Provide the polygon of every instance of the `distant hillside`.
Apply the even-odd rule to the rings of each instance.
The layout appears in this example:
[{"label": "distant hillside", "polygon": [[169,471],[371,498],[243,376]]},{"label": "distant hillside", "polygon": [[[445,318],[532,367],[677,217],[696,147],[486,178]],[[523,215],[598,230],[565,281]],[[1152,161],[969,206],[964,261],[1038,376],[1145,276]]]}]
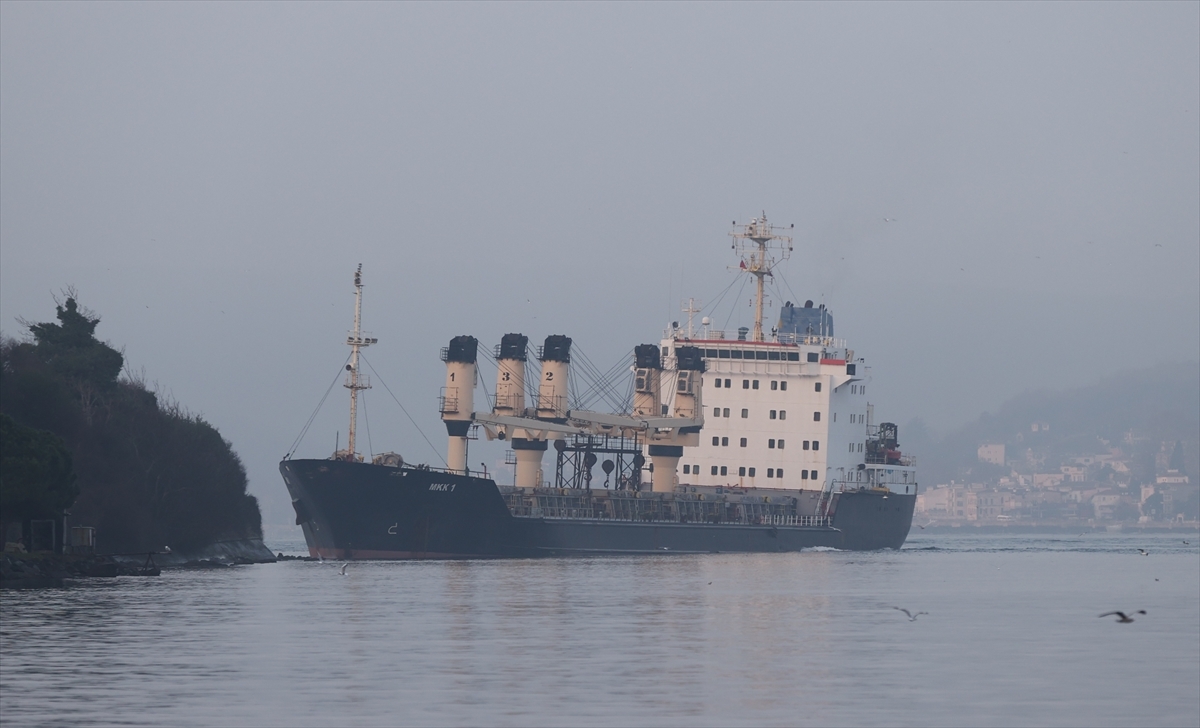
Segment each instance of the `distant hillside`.
[{"label": "distant hillside", "polygon": [[902,444],[919,457],[923,481],[929,485],[996,475],[1005,468],[979,463],[977,448],[984,443],[1005,444],[1010,459],[1020,452],[1031,453],[1049,466],[1069,458],[1102,453],[1116,445],[1138,453],[1135,481],[1153,482],[1155,462],[1163,443],[1181,441],[1185,466],[1194,484],[1200,471],[1200,363],[1192,362],[1123,372],[1092,385],[1063,391],[1030,391],[1012,398],[993,413],[984,413],[980,418],[937,442],[925,436],[919,423],[909,424],[907,441],[902,428]]}]

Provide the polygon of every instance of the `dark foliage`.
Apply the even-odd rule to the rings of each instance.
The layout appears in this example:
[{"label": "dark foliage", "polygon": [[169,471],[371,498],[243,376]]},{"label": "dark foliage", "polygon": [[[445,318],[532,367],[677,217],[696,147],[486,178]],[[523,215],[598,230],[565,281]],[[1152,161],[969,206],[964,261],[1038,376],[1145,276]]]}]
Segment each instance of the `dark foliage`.
[{"label": "dark foliage", "polygon": [[73,470],[71,454],[61,438],[49,432],[34,429],[20,425],[7,415],[0,413],[0,522],[58,517],[75,502],[80,490]]},{"label": "dark foliage", "polygon": [[100,549],[112,552],[129,552],[163,548],[190,549],[221,540],[261,536],[261,517],[256,499],[246,493],[247,478],[241,460],[213,426],[175,404],[164,404],[140,382],[117,379],[123,365],[123,355],[94,337],[99,318],[80,308],[72,296],[58,310],[58,323],[29,324],[33,343],[3,342],[0,382],[0,409],[19,423],[59,435],[70,451],[78,479],[79,497],[71,508],[71,522],[96,526]]}]

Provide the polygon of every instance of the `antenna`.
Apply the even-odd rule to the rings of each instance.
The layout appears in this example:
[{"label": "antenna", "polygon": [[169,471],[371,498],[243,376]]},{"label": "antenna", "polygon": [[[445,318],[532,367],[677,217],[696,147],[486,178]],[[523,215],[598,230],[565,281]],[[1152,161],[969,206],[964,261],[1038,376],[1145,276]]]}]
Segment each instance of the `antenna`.
[{"label": "antenna", "polygon": [[[372,387],[369,382],[359,375],[359,356],[361,348],[377,343],[377,339],[364,336],[361,327],[361,311],[363,284],[362,279],[362,265],[360,262],[354,275],[355,297],[355,309],[354,328],[349,334],[346,342],[352,349],[351,361],[347,366],[348,373],[344,386],[351,391],[350,417],[347,448],[345,452],[345,459],[352,462],[358,459],[355,448],[358,392]],[[341,453],[335,451],[335,458]]]},{"label": "antenna", "polygon": [[753,341],[764,341],[762,328],[764,297],[764,278],[772,275],[772,269],[777,263],[788,259],[793,249],[793,237],[776,233],[782,229],[770,225],[764,211],[761,217],[755,218],[750,223],[743,226],[741,232],[736,229],[729,234],[734,240],[733,248],[742,259],[739,266],[741,270],[756,277],[755,317],[752,337]]}]

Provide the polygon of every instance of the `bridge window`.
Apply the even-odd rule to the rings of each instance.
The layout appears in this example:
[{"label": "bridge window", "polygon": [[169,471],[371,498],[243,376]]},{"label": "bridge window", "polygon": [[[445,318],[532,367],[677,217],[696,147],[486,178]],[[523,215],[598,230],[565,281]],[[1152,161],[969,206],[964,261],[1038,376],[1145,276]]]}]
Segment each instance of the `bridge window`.
[{"label": "bridge window", "polygon": [[799,362],[799,352],[787,352],[787,360],[791,362]]},{"label": "bridge window", "polygon": [[776,360],[774,361],[780,360],[781,356],[781,352],[773,351],[768,352],[768,360]]},{"label": "bridge window", "polygon": [[807,355],[807,362],[812,363],[817,363],[819,360],[819,354],[815,352],[809,352]]}]

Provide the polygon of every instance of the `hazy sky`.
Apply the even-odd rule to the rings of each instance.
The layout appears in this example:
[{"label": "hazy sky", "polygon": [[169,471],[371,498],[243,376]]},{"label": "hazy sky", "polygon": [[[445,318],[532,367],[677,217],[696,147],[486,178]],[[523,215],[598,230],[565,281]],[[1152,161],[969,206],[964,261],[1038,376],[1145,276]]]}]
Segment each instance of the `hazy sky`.
[{"label": "hazy sky", "polygon": [[[0,325],[9,337],[24,333],[14,319],[51,320],[54,292],[71,284],[103,318],[98,335],[125,350],[128,364],[220,428],[242,456],[269,523],[291,515],[276,467],[345,358],[355,264],[365,264],[365,324],[380,340],[367,357],[444,454],[435,402],[444,372],[437,353],[453,334],[472,333],[490,347],[506,332],[567,334],[603,369],[640,343],[656,341],[687,295],[711,303],[735,276],[728,227],[760,213],[795,229],[796,253],[780,271],[798,297],[827,302],[840,335],[872,363],[877,418],[905,422],[917,416],[944,432],[1027,388],[1076,386],[1128,368],[1200,358],[1200,3],[480,4],[24,3],[0,2]],[[378,383],[368,394],[372,448],[439,462]],[[346,428],[346,392],[336,389],[299,453],[325,457]],[[749,285],[738,299],[736,286],[714,318],[732,327],[750,322]],[[472,453],[471,461],[502,458],[502,447]]]}]

